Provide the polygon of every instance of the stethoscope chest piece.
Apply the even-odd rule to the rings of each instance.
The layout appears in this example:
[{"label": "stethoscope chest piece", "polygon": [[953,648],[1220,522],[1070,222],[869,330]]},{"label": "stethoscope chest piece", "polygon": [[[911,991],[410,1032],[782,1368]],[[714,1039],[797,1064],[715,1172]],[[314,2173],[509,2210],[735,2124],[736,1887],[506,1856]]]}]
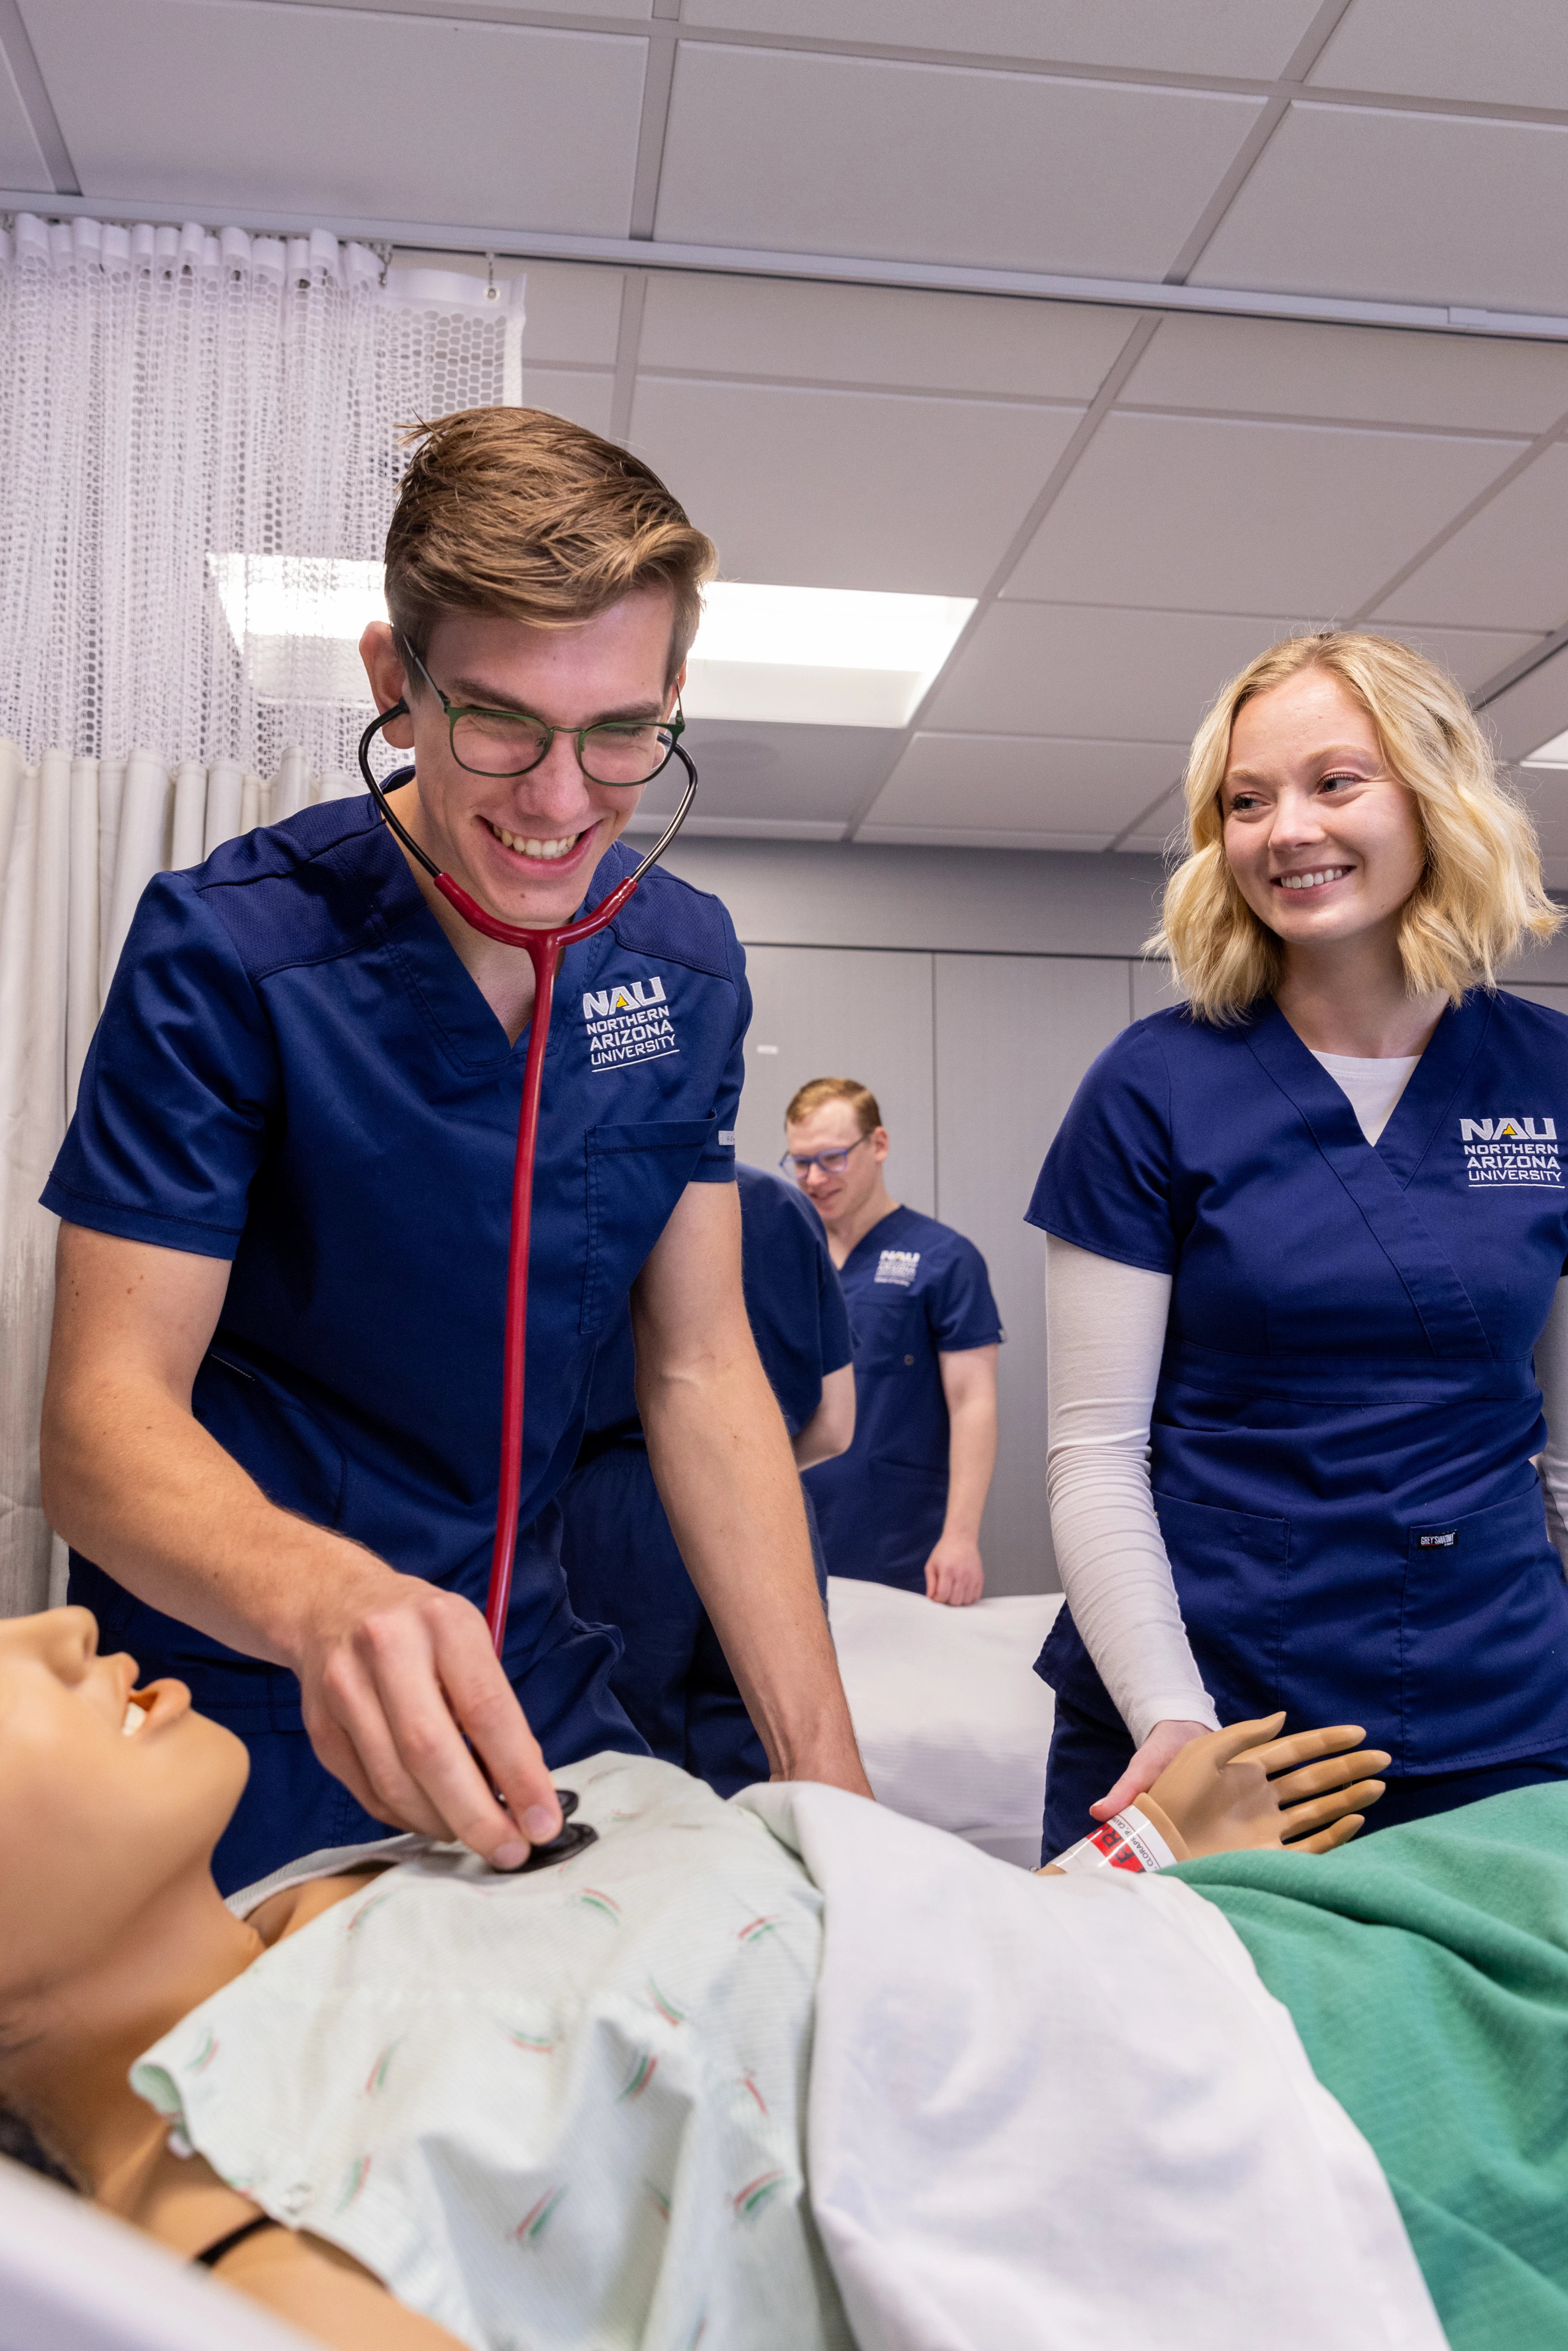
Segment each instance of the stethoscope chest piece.
[{"label": "stethoscope chest piece", "polygon": [[579,1801],[575,1792],[558,1788],[557,1793],[563,1818],[562,1831],[552,1841],[533,1847],[527,1861],[516,1871],[507,1874],[522,1876],[565,1862],[598,1841],[598,1833],[591,1823],[571,1820]]}]

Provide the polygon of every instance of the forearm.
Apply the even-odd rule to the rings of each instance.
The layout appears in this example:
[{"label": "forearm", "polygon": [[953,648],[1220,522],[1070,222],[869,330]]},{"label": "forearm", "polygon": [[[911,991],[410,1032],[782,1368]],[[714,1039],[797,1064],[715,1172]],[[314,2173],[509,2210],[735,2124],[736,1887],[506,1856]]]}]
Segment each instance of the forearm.
[{"label": "forearm", "polygon": [[1149,1468],[1150,1420],[1168,1311],[1169,1278],[1098,1259],[1052,1238],[1048,1243],[1049,1507],[1058,1566],[1074,1622],[1136,1744],[1142,1746],[1158,1721],[1218,1722],[1189,1648],[1150,1489]]},{"label": "forearm", "polygon": [[998,1435],[998,1417],[994,1397],[978,1397],[960,1402],[950,1408],[948,1495],[943,1531],[944,1536],[977,1542],[995,1464]]},{"label": "forearm", "polygon": [[45,1512],[60,1536],[151,1605],[246,1654],[293,1666],[309,1597],[328,1573],[337,1582],[385,1577],[386,1569],[361,1547],[277,1508],[178,1401],[154,1381],[106,1369],[51,1381],[46,1400],[41,1456]]},{"label": "forearm", "polygon": [[1568,1280],[1558,1283],[1547,1322],[1534,1350],[1534,1368],[1542,1392],[1547,1435],[1540,1468],[1548,1532],[1568,1573]]},{"label": "forearm", "polygon": [[825,1778],[857,1789],[865,1786],[832,1647],[816,1585],[797,1470],[784,1423],[754,1351],[748,1346],[678,1369],[639,1374],[639,1400],[653,1474],[683,1558],[709,1614],[776,1777]]}]

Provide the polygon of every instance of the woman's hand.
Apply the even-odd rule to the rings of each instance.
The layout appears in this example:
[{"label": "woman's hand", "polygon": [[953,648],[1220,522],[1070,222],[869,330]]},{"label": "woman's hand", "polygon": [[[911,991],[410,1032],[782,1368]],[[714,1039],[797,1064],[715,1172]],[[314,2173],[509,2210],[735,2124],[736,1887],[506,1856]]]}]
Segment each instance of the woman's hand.
[{"label": "woman's hand", "polygon": [[1103,1823],[1126,1808],[1137,1795],[1146,1793],[1178,1752],[1192,1740],[1211,1735],[1208,1724],[1186,1720],[1161,1720],[1155,1726],[1108,1794],[1090,1808],[1092,1817]]}]

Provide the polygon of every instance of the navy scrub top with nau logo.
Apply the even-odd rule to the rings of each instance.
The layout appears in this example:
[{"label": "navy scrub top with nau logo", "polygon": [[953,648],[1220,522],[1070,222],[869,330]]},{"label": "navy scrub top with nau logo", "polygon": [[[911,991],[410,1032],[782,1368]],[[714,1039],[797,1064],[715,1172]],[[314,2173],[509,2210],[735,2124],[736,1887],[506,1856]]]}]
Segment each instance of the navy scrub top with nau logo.
[{"label": "navy scrub top with nau logo", "polygon": [[[484,1603],[496,1512],[509,1194],[528,1032],[513,1047],[423,900],[400,851],[365,799],[326,804],[227,845],[197,870],[155,877],[138,909],[82,1078],[78,1110],[43,1199],[63,1219],[131,1239],[233,1260],[219,1325],[193,1386],[194,1415],[276,1503],[362,1542],[395,1567]],[[577,1456],[594,1351],[688,1182],[733,1182],[735,1122],[749,1004],[742,953],[720,903],[656,869],[608,930],[564,953],[550,1029],[535,1186],[520,1539],[504,1660],[549,1761],[642,1743],[606,1689],[618,1637],[574,1620],[559,1562],[553,1498]],[[88,1561],[73,1561],[72,1590],[151,1672],[173,1671],[251,1743],[300,1729],[298,1683],[141,1604]],[[378,1830],[307,1754],[288,1765],[292,1829],[240,1819],[243,1869]],[[635,862],[617,843],[598,865],[586,903],[591,908]]]},{"label": "navy scrub top with nau logo", "polygon": [[[1546,1436],[1531,1356],[1568,1258],[1568,1206],[1560,1148],[1568,1133],[1568,1019],[1505,994],[1473,993],[1444,1014],[1375,1146],[1366,1144],[1349,1102],[1270,1001],[1228,1029],[1166,1010],[1126,1029],[1090,1070],[1044,1164],[1029,1221],[1090,1252],[1173,1276],[1170,1320],[1151,1426],[1153,1494],[1195,1656],[1223,1722],[1288,1708],[1291,1729],[1354,1720],[1406,1775],[1550,1755],[1568,1746],[1568,1597],[1531,1462]],[[1099,1713],[1110,1703],[1065,1609],[1040,1665],[1059,1693]]]},{"label": "navy scrub top with nau logo", "polygon": [[848,1452],[805,1472],[830,1574],[878,1581],[924,1593],[925,1561],[941,1535],[947,1500],[949,1420],[937,1355],[997,1343],[1004,1336],[981,1253],[961,1234],[930,1217],[902,1206],[875,1224],[850,1254],[839,1274],[855,1340],[856,1429]]}]

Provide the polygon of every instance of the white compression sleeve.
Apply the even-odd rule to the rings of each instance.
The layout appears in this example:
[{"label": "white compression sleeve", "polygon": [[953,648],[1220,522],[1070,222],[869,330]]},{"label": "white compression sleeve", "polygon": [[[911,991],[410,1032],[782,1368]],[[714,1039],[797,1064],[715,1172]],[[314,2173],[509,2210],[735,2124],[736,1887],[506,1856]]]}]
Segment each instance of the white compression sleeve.
[{"label": "white compression sleeve", "polygon": [[1546,1322],[1534,1351],[1534,1367],[1542,1395],[1548,1437],[1540,1462],[1549,1535],[1568,1572],[1568,1279],[1558,1284]]},{"label": "white compression sleeve", "polygon": [[1099,1257],[1053,1237],[1047,1237],[1047,1289],[1049,1447],[1047,1482],[1052,1536],[1066,1597],[1079,1632],[1137,1746],[1163,1719],[1218,1724],[1213,1702],[1204,1688],[1186,1635],[1169,1563],[1152,1500],[1149,1467],[1151,1415],[1165,1342],[1171,1290],[1171,1278]]}]

